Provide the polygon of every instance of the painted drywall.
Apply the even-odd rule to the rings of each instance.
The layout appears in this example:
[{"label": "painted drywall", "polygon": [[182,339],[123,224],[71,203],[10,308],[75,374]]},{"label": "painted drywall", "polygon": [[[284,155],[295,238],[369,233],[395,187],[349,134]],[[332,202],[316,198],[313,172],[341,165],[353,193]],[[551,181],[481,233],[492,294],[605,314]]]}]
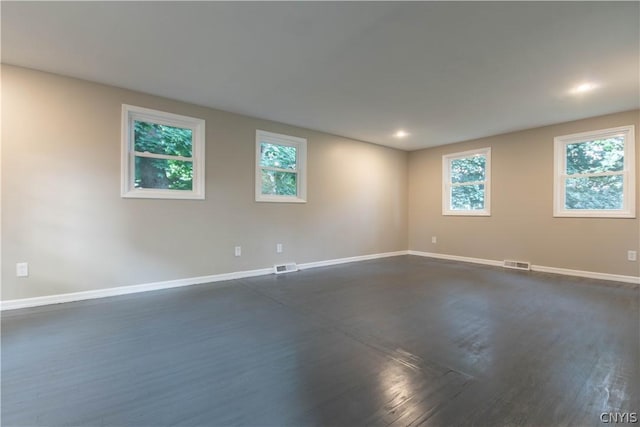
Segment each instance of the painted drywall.
[{"label": "painted drywall", "polygon": [[[94,290],[265,268],[277,262],[295,261],[301,263],[410,249],[420,251],[496,260],[519,259],[545,266],[631,276],[640,275],[639,263],[626,261],[626,250],[640,250],[640,219],[552,218],[553,172],[553,138],[558,135],[632,124],[640,134],[640,111],[632,111],[475,140],[408,153],[350,139],[202,107],[132,91],[17,67],[2,65],[2,300],[8,300]],[[207,123],[206,199],[202,201],[124,199],[120,197],[120,112],[123,103],[203,118]],[[256,128],[308,138],[308,204],[275,204],[254,202],[254,156]],[[441,155],[483,147],[492,147],[492,217],[445,217],[441,215]],[[29,278],[15,278],[15,263],[29,261]],[[234,258],[233,246],[242,245],[243,256]],[[275,254],[275,243],[284,243],[284,254]],[[431,244],[431,236],[438,236],[437,244]]]},{"label": "painted drywall", "polygon": [[[408,153],[350,139],[220,111],[122,89],[22,68],[2,65],[2,300],[7,300],[91,290],[262,268],[281,262],[303,263],[407,249],[407,169]],[[167,200],[129,199],[120,198],[120,151],[121,107],[123,103],[206,119],[206,200]],[[254,198],[254,158],[256,128],[308,138],[308,203],[302,204],[255,203]],[[16,262],[29,262],[29,278],[15,277]],[[276,255],[275,243],[283,243],[285,252]],[[235,245],[242,246],[242,257],[234,257]]]},{"label": "painted drywall", "polygon": [[[627,250],[640,250],[640,219],[582,218],[553,218],[553,157],[554,137],[564,135],[626,125],[636,125],[636,139],[640,129],[640,110],[621,113],[538,128],[411,152],[409,158],[409,249],[419,251],[495,260],[511,259],[529,261],[536,265],[632,276],[640,275],[639,262],[627,261]],[[492,147],[491,217],[442,216],[442,155],[485,147]],[[431,242],[432,235],[437,237],[436,245]],[[636,148],[636,156],[640,159],[640,150]],[[636,195],[636,205],[640,197]]]}]

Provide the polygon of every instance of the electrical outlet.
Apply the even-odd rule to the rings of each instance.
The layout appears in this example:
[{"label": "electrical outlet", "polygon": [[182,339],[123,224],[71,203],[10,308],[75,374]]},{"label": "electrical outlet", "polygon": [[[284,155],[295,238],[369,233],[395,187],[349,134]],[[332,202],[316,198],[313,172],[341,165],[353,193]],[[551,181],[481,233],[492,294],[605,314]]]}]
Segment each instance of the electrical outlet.
[{"label": "electrical outlet", "polygon": [[235,249],[235,255],[236,257],[240,257],[241,255],[241,246],[236,246]]},{"label": "electrical outlet", "polygon": [[28,277],[28,263],[26,262],[16,263],[16,273],[17,277]]},{"label": "electrical outlet", "polygon": [[630,249],[627,253],[627,257],[628,261],[636,261],[637,259],[637,251],[631,250]]},{"label": "electrical outlet", "polygon": [[437,238],[436,236],[432,236],[431,240],[433,244],[437,243]]},{"label": "electrical outlet", "polygon": [[276,244],[276,252],[278,253],[282,253],[283,251],[283,245],[281,243],[277,243],[279,244]]}]

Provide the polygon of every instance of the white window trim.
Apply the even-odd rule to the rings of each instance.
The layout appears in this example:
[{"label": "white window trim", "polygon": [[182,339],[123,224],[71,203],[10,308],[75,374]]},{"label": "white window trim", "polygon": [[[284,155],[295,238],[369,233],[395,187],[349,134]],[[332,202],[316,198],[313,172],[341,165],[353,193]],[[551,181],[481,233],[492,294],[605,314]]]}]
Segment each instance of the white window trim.
[{"label": "white window trim", "polygon": [[[554,186],[553,217],[582,217],[605,218],[635,218],[635,130],[633,125],[606,129],[554,137]],[[589,210],[565,209],[565,201],[566,159],[566,145],[610,137],[620,135],[625,137],[624,167],[621,173],[611,173],[623,175],[623,208],[619,210]],[[609,175],[607,173],[597,175]]]},{"label": "white window trim", "polygon": [[[442,156],[442,215],[463,216],[491,216],[491,147],[486,148],[478,149],[444,155]],[[455,210],[451,209],[451,205],[450,194],[452,185],[450,181],[450,164],[452,160],[470,157],[478,154],[485,155],[486,159],[485,170],[485,180],[483,181],[465,183],[462,185],[479,184],[484,184],[485,188],[485,192],[484,209],[480,210]]]},{"label": "white window trim", "polygon": [[[307,145],[307,139],[260,130],[256,130],[255,171],[255,198],[256,202],[302,203],[306,203],[306,193],[307,181],[306,177]],[[286,172],[297,172],[297,196],[273,195],[266,195],[262,194],[261,172],[264,167],[260,166],[261,154],[261,142],[265,142],[277,145],[281,145],[295,147],[297,158],[295,170],[286,170]],[[269,170],[274,168],[265,168]]]},{"label": "white window trim", "polygon": [[[205,199],[205,120],[165,112],[124,104],[122,108],[121,135],[121,197],[126,198],[180,199]],[[191,129],[193,133],[192,159],[185,159],[193,162],[193,183],[192,190],[153,189],[135,188],[134,182],[135,176],[134,170],[135,166],[134,141],[134,121],[142,121],[171,126]],[[179,156],[170,156],[150,154],[147,157],[179,159]]]}]

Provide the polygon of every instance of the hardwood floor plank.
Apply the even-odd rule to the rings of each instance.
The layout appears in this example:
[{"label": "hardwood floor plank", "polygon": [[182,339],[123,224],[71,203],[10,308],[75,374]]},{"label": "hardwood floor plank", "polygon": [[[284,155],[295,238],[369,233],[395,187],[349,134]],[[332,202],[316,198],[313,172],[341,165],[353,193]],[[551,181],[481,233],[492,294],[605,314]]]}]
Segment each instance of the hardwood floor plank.
[{"label": "hardwood floor plank", "polygon": [[600,425],[600,412],[640,412],[640,294],[638,287],[535,273],[527,273],[407,256],[302,271],[287,275],[254,277],[213,287],[204,285],[13,311],[2,312],[2,426],[118,425],[123,426],[231,426],[319,426],[584,425]]}]

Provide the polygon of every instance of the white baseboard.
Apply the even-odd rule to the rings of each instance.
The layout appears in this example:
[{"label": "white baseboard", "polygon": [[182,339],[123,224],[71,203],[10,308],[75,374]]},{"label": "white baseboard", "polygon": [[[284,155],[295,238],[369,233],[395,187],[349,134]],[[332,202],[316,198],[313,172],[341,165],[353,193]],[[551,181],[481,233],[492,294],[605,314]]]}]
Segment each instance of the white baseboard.
[{"label": "white baseboard", "polygon": [[410,250],[408,252],[409,255],[413,255],[426,257],[440,259],[458,261],[479,264],[495,266],[501,267],[503,262],[492,260],[484,259],[468,257],[454,255],[435,253],[426,252]]},{"label": "white baseboard", "polygon": [[531,265],[531,270],[533,271],[572,276],[604,280],[622,282],[636,284],[640,284],[640,277],[634,276],[620,275],[605,273],[576,270],[561,268],[535,265]]},{"label": "white baseboard", "polygon": [[[219,274],[134,285],[37,297],[0,301],[0,311],[9,310],[91,299],[102,298],[135,293],[208,283],[273,274],[273,267]],[[409,250],[374,254],[321,261],[298,264],[299,269],[307,269],[404,255],[412,255],[501,267],[502,261]],[[581,277],[636,284],[640,284],[640,277],[611,274],[533,265],[530,267],[533,271]]]},{"label": "white baseboard", "polygon": [[301,269],[305,269],[328,266],[347,263],[363,261],[396,256],[407,255],[409,251],[403,250],[405,251],[400,251],[383,253],[360,256],[351,257],[335,259],[330,260],[306,263],[297,265]]},{"label": "white baseboard", "polygon": [[261,269],[204,276],[141,284],[68,293],[37,297],[0,301],[0,311],[8,310],[69,302],[83,300],[109,297],[134,293],[158,290],[214,282],[264,275],[269,274],[273,272],[273,268],[266,268]]},{"label": "white baseboard", "polygon": [[[273,267],[235,272],[164,281],[86,291],[19,299],[0,301],[0,311],[32,307],[76,301],[124,295],[134,293],[159,290],[208,283],[273,274]],[[407,255],[408,251],[391,252],[366,255],[300,264],[299,269],[305,269],[368,260],[401,255]]]},{"label": "white baseboard", "polygon": [[[640,284],[640,277],[587,271],[567,269],[563,268],[551,267],[536,265],[531,265],[532,271],[580,277],[628,283],[636,284]],[[409,250],[407,254],[439,259],[458,261],[502,267],[503,263],[502,261],[467,257],[452,255],[426,252]]]}]

